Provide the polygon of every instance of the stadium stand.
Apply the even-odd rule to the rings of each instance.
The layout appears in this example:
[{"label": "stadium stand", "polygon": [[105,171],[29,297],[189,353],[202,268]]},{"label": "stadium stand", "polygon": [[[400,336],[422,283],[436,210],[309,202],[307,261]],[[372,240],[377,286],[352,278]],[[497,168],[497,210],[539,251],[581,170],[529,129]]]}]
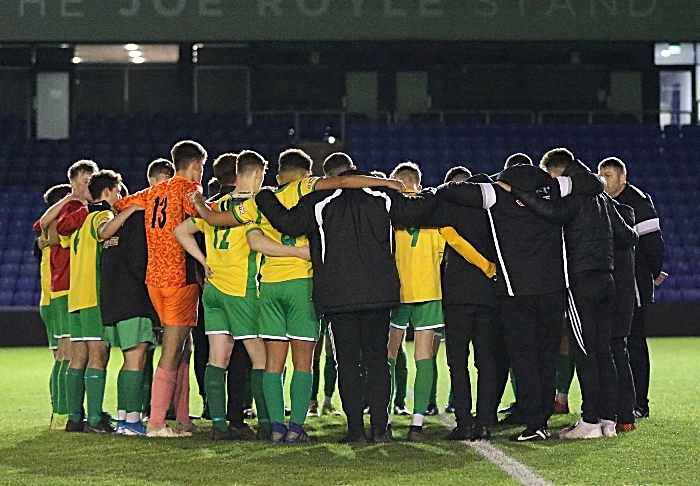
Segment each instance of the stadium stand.
[{"label": "stadium stand", "polygon": [[[618,156],[627,163],[630,181],[651,194],[660,216],[668,253],[664,269],[671,275],[657,291],[657,300],[669,302],[700,302],[700,219],[695,215],[700,203],[700,176],[696,168],[700,160],[700,126],[669,126],[663,131],[655,124],[640,124],[632,121],[616,120],[590,124],[579,121],[542,120],[542,125],[505,118],[486,124],[468,118],[439,120],[435,117],[423,116],[410,121],[391,123],[348,118],[345,125],[345,148],[359,167],[389,172],[399,161],[409,159],[421,164],[426,185],[439,185],[447,169],[455,165],[466,165],[476,172],[496,173],[510,153],[525,152],[535,160],[548,149],[558,146],[568,147],[592,169],[605,156]],[[201,141],[212,157],[224,152],[250,147],[274,161],[277,153],[294,143],[293,117],[286,115],[259,115],[249,127],[244,117],[231,115],[133,115],[129,116],[81,116],[74,121],[71,139],[63,141],[27,141],[25,121],[12,117],[0,118],[0,241],[0,306],[36,306],[39,299],[39,267],[32,254],[32,224],[45,209],[41,194],[51,185],[67,181],[65,171],[72,162],[81,158],[92,158],[102,167],[120,171],[132,191],[146,187],[144,169],[152,158],[166,156],[174,141],[189,138]],[[317,115],[300,117],[297,127],[305,137],[321,140],[329,133],[341,134],[338,117]]]}]

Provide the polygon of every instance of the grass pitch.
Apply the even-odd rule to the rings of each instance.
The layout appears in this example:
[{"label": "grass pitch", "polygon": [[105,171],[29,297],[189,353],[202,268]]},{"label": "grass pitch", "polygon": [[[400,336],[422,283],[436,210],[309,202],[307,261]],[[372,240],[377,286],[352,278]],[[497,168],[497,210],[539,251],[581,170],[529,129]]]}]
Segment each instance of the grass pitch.
[{"label": "grass pitch", "polygon": [[[211,443],[207,434],[181,439],[147,439],[139,437],[97,436],[48,431],[50,412],[48,386],[52,357],[47,349],[0,349],[0,485],[69,485],[102,484],[125,485],[157,484],[162,485],[308,485],[312,484],[411,485],[473,484],[478,485],[517,484],[514,480],[467,445],[440,440],[448,432],[436,417],[427,417],[425,427],[430,443],[416,444],[403,441],[410,420],[394,416],[395,442],[391,444],[351,446],[336,443],[344,434],[344,418],[310,418],[307,422],[309,432],[319,438],[318,444],[285,446],[251,442]],[[700,411],[696,405],[700,392],[697,371],[700,367],[700,338],[667,338],[650,340],[652,364],[651,418],[640,421],[638,430],[615,438],[569,442],[552,440],[542,443],[510,444],[506,437],[520,429],[496,429],[493,444],[554,484],[700,484]],[[116,372],[122,363],[119,351],[112,354],[105,404],[107,411],[116,412]],[[449,377],[441,349],[438,395],[439,405],[444,408],[449,388]],[[550,421],[552,432],[575,421],[576,414],[556,417]],[[193,414],[202,410],[194,379],[191,400]],[[580,401],[575,383],[572,387],[572,411],[579,411]],[[504,400],[510,400],[510,390]]]}]

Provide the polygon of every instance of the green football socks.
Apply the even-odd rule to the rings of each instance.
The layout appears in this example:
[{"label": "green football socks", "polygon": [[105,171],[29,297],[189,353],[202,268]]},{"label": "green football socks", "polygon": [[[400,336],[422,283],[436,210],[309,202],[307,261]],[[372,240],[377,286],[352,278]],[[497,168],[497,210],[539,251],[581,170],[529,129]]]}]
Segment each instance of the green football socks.
[{"label": "green football socks", "polygon": [[556,391],[563,394],[568,394],[574,376],[575,366],[574,358],[572,356],[559,354],[556,362],[557,366],[556,371]]},{"label": "green football socks", "polygon": [[406,350],[400,350],[397,356],[394,383],[395,381],[395,392],[394,405],[404,407],[407,393],[408,376],[407,355]]},{"label": "green football socks", "polygon": [[252,392],[255,403],[259,426],[268,429],[270,428],[270,419],[264,393],[263,385],[264,369],[251,369],[251,384]]},{"label": "green football socks", "polygon": [[299,425],[303,425],[305,421],[311,397],[311,391],[313,379],[313,372],[303,372],[294,370],[290,386],[291,409],[290,422]]},{"label": "green football socks", "polygon": [[60,395],[59,393],[60,369],[62,361],[55,360],[53,365],[51,374],[50,379],[50,389],[52,408],[52,412],[58,414],[59,412],[59,399]]},{"label": "green football socks", "polygon": [[122,410],[127,413],[140,412],[142,408],[142,398],[143,372],[130,370],[120,370],[118,377],[117,387],[118,397],[118,410]]},{"label": "green football socks", "polygon": [[396,380],[395,376],[396,368],[396,360],[392,358],[387,359],[389,365],[390,375],[390,392],[388,410],[389,408],[388,412],[391,416],[391,405],[394,395],[396,387]]},{"label": "green football socks", "polygon": [[61,415],[68,414],[68,394],[66,382],[67,378],[67,372],[69,368],[70,360],[62,360],[60,366],[58,384],[58,409],[57,413]]},{"label": "green football socks", "polygon": [[106,380],[106,371],[92,368],[85,369],[85,392],[87,400],[87,418],[90,425],[96,425],[100,420],[102,416],[104,395]]},{"label": "green football socks", "polygon": [[81,420],[81,409],[83,404],[85,393],[85,370],[76,369],[72,368],[68,368],[66,375],[67,401],[67,412],[71,421],[78,422]]},{"label": "green football socks", "polygon": [[[272,373],[264,372],[263,377],[263,385],[264,399],[267,406],[270,421],[285,424],[283,380],[283,373]],[[308,401],[305,409],[308,409]]]},{"label": "green football socks", "polygon": [[428,407],[433,380],[433,366],[432,359],[416,360],[416,373],[414,385],[414,414],[425,415]]},{"label": "green football socks", "polygon": [[429,404],[437,404],[437,388],[438,374],[437,357],[433,356],[432,360],[433,378],[430,393]]},{"label": "green football socks", "polygon": [[205,387],[205,391],[212,421],[212,426],[226,432],[228,427],[226,421],[226,369],[207,364],[205,371],[204,383]]},{"label": "green football socks", "polygon": [[[333,356],[325,355],[324,374],[324,397],[332,397],[335,391],[337,378],[337,373],[336,362]],[[315,369],[313,373],[316,373]]]}]

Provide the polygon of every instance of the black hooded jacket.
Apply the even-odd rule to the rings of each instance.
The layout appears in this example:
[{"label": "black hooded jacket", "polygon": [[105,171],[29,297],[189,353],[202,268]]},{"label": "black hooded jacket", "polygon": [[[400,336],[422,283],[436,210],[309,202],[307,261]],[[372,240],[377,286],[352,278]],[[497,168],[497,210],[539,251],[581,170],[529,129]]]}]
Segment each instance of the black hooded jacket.
[{"label": "black hooded jacket", "polygon": [[[418,227],[434,209],[436,202],[434,197],[408,197],[388,188],[333,190],[317,191],[303,197],[297,205],[287,210],[271,192],[265,189],[255,196],[258,207],[276,229],[284,234],[294,237],[306,235],[309,240],[313,270],[313,301],[318,315],[398,307],[400,303],[400,283],[394,256],[393,233],[395,227]],[[362,173],[358,171],[348,171],[341,175]]]}]

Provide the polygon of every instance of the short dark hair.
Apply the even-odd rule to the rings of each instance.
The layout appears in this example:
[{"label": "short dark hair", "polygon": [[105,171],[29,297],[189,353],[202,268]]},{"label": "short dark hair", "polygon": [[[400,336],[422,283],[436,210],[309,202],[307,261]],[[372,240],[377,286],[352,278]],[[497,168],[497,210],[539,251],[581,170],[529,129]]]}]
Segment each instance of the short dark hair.
[{"label": "short dark hair", "polygon": [[72,181],[80,175],[85,173],[94,174],[98,172],[98,167],[96,163],[91,160],[84,159],[76,162],[72,164],[69,168],[67,172],[68,179]]},{"label": "short dark hair", "polygon": [[68,184],[60,184],[52,187],[47,190],[44,195],[43,198],[45,202],[48,206],[52,206],[69,194],[71,193],[71,186]]},{"label": "short dark hair", "polygon": [[224,153],[215,159],[212,165],[214,176],[218,179],[221,184],[229,185],[235,183],[236,173],[236,165],[238,154],[232,153]]},{"label": "short dark hair", "polygon": [[553,169],[561,169],[565,170],[575,159],[571,151],[565,148],[556,148],[545,153],[540,162],[540,166],[548,172]]},{"label": "short dark hair", "polygon": [[422,177],[422,173],[418,165],[413,162],[409,161],[405,161],[397,165],[395,169],[392,172],[390,176],[393,180],[398,174],[405,173],[411,177],[415,178],[417,185],[420,185]]},{"label": "short dark hair", "polygon": [[464,176],[466,180],[473,175],[470,170],[463,166],[456,166],[448,170],[445,176],[444,182],[447,183],[453,180],[459,176]]},{"label": "short dark hair", "polygon": [[336,176],[346,171],[351,170],[354,166],[352,159],[346,153],[340,152],[335,152],[326,158],[323,163],[323,171],[325,176]]},{"label": "short dark hair", "polygon": [[88,189],[93,200],[96,200],[100,198],[104,189],[113,189],[120,186],[122,180],[121,175],[112,170],[104,169],[93,175],[88,185]]},{"label": "short dark hair", "polygon": [[292,148],[293,149],[288,149],[280,153],[278,160],[278,173],[280,174],[285,172],[302,171],[310,173],[312,168],[313,162],[311,158],[307,153],[300,149]]},{"label": "short dark hair", "polygon": [[148,179],[156,177],[160,175],[164,175],[171,179],[175,174],[175,168],[174,164],[170,161],[163,158],[159,158],[152,161],[149,165],[147,171],[147,175]]},{"label": "short dark hair", "polygon": [[235,167],[236,174],[247,174],[259,169],[263,170],[267,169],[268,163],[263,156],[256,152],[251,150],[243,150],[238,156]]},{"label": "short dark hair", "polygon": [[206,160],[208,154],[201,144],[191,140],[183,140],[174,145],[171,151],[171,157],[175,167],[176,171],[187,169],[191,162],[201,160]]},{"label": "short dark hair", "polygon": [[209,181],[207,185],[207,194],[211,197],[217,194],[221,191],[222,186],[218,179],[216,177],[212,177]]},{"label": "short dark hair", "polygon": [[625,163],[617,157],[609,157],[602,160],[598,165],[598,170],[610,167],[615,169],[621,174],[627,174],[627,171]]},{"label": "short dark hair", "polygon": [[383,172],[378,170],[375,170],[370,172],[371,175],[378,178],[386,179],[388,178],[386,174],[386,173]]},{"label": "short dark hair", "polygon": [[521,153],[516,153],[509,156],[506,160],[504,165],[504,169],[506,169],[516,165],[533,165],[533,161],[528,155]]}]

